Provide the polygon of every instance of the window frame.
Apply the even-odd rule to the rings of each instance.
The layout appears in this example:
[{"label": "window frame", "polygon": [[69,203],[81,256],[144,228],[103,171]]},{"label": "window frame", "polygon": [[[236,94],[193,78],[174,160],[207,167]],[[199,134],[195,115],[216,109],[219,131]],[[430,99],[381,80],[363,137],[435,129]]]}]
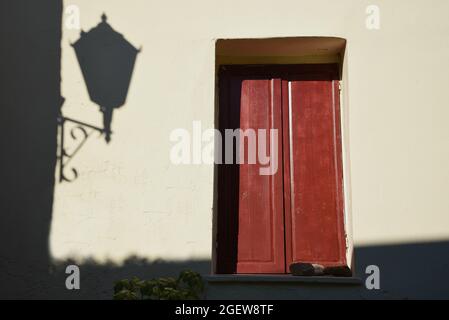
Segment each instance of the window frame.
[{"label": "window frame", "polygon": [[[344,248],[346,254],[344,263],[352,269],[352,242],[349,244],[349,238],[351,231],[348,225],[347,203],[348,199],[347,194],[349,187],[347,183],[346,142],[344,131],[345,130],[344,121],[345,114],[343,106],[342,94],[340,89],[341,73],[342,69],[338,63],[327,63],[323,64],[269,64],[253,65],[249,64],[237,65],[225,65],[219,66],[217,74],[216,97],[216,128],[220,129],[220,115],[217,109],[219,110],[219,79],[224,73],[231,72],[235,75],[250,76],[268,76],[272,78],[289,78],[293,79],[299,76],[303,77],[305,76],[312,80],[316,77],[320,78],[325,74],[338,82],[339,106],[339,122],[341,138],[340,139],[340,154],[342,182],[343,191],[341,196],[342,198],[343,211],[340,219],[343,219]],[[218,271],[217,265],[218,249],[217,224],[218,216],[218,212],[217,208],[219,195],[217,186],[218,178],[219,165],[215,164],[214,177],[214,183],[215,187],[214,194],[213,237],[212,260],[212,274],[225,274]],[[284,276],[287,274],[279,274],[279,276]],[[288,259],[286,252],[286,260]]]}]

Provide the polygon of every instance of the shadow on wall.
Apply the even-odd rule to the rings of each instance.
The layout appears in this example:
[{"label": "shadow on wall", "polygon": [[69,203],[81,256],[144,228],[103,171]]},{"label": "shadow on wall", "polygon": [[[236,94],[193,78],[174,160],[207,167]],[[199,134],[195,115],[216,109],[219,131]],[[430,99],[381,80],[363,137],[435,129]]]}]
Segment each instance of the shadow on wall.
[{"label": "shadow on wall", "polygon": [[391,245],[370,246],[355,248],[355,259],[357,276],[364,279],[366,266],[371,265],[377,265],[380,269],[380,281],[381,291],[386,298],[399,299],[449,299],[449,241],[442,241],[440,242],[414,243]]},{"label": "shadow on wall", "polygon": [[[77,153],[88,139],[91,134],[96,131],[103,134],[107,143],[111,142],[113,110],[121,107],[125,104],[137,54],[139,51],[126,40],[123,35],[115,31],[107,22],[107,17],[104,13],[99,24],[87,32],[81,31],[80,38],[72,44],[91,100],[99,106],[99,110],[103,115],[103,128],[94,125],[85,123],[77,119],[68,118],[60,114],[59,119],[59,159],[59,181],[69,182],[75,180],[78,174],[75,168],[71,168],[72,178],[66,175],[65,169],[71,160]],[[66,148],[66,141],[69,137],[75,146],[71,146],[74,151],[70,154]],[[70,129],[70,135],[66,135],[67,129],[65,128],[68,123],[76,125]]]},{"label": "shadow on wall", "polygon": [[100,110],[103,114],[103,126],[106,142],[111,141],[111,128],[113,109],[121,107],[125,103],[131,79],[138,50],[133,46],[120,34],[112,29],[112,28],[107,22],[107,17],[104,13],[101,17],[102,21],[88,32],[81,31],[81,38],[72,45],[75,51],[88,91],[91,100],[100,106]]},{"label": "shadow on wall", "polygon": [[[86,261],[82,264],[78,264],[73,261],[62,261],[54,264],[45,272],[41,272],[37,273],[35,269],[31,268],[27,270],[22,269],[10,270],[10,273],[5,273],[3,269],[0,272],[0,298],[5,299],[112,299],[113,295],[113,288],[115,281],[123,279],[129,279],[136,276],[141,279],[150,279],[158,277],[177,277],[182,270],[192,270],[204,274],[209,272],[210,268],[210,261],[205,260],[191,261],[150,261],[136,257],[130,257],[123,264],[117,265],[113,263],[105,263],[99,264],[94,261]],[[65,285],[66,279],[69,275],[65,273],[66,267],[73,264],[78,265],[80,272],[80,290],[68,290]]]},{"label": "shadow on wall", "polygon": [[[124,265],[118,266],[108,263],[99,265],[93,262],[87,262],[80,265],[81,277],[81,290],[70,291],[65,288],[65,268],[71,261],[52,263],[48,243],[51,223],[57,159],[58,118],[61,112],[62,97],[60,92],[61,34],[63,6],[62,1],[48,0],[35,1],[27,0],[0,1],[0,131],[1,150],[0,183],[0,298],[111,298],[113,282],[122,278],[137,276],[148,278],[178,274],[180,270],[189,268],[201,272],[208,272],[210,264],[206,261],[164,262],[150,262],[133,258],[128,259]],[[110,129],[112,110],[124,103],[134,61],[135,50],[122,41],[122,48],[111,52],[109,63],[129,53],[128,61],[114,69],[112,76],[122,76],[120,81],[111,77],[106,85],[114,88],[113,94],[108,97],[95,74],[89,73],[91,65],[96,63],[89,51],[94,45],[86,41],[85,51],[78,57],[84,62],[87,69],[83,71],[92,100],[102,106],[106,113],[105,128]],[[99,31],[91,40],[97,43],[104,39],[104,46],[110,44],[111,38],[104,38]],[[104,16],[100,28],[107,28]]]},{"label": "shadow on wall", "polygon": [[[0,98],[1,114],[0,118],[1,160],[0,242],[0,277],[1,275],[0,297],[8,297],[8,292],[20,287],[24,296],[31,286],[38,287],[38,279],[47,273],[49,265],[48,241],[52,212],[57,141],[57,119],[61,105],[60,86],[61,33],[62,1],[34,1],[16,0],[0,2],[0,82],[1,91]],[[25,277],[33,278],[32,282],[22,283]]]},{"label": "shadow on wall", "polygon": [[[393,245],[384,245],[368,247],[359,247],[355,249],[356,277],[361,279],[360,284],[337,283],[332,281],[322,281],[317,283],[301,282],[210,282],[206,292],[208,299],[286,299],[294,300],[299,299],[425,299],[449,299],[449,241],[441,242],[416,243]],[[365,272],[368,265],[377,265],[380,270],[380,290],[368,290],[365,286],[365,282],[368,276]]]}]

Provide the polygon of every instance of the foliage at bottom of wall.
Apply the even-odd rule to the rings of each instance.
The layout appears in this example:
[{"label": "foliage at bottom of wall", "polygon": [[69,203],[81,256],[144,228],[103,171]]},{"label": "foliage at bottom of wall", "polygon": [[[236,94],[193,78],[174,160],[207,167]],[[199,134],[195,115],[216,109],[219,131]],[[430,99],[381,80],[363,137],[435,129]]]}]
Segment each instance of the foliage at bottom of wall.
[{"label": "foliage at bottom of wall", "polygon": [[186,270],[181,272],[177,278],[170,277],[162,278],[158,278],[150,280],[142,280],[136,277],[129,279],[124,279],[116,282],[114,286],[114,294],[113,298],[116,300],[194,300],[201,299],[204,289],[204,284],[200,274],[197,273],[190,270]]}]

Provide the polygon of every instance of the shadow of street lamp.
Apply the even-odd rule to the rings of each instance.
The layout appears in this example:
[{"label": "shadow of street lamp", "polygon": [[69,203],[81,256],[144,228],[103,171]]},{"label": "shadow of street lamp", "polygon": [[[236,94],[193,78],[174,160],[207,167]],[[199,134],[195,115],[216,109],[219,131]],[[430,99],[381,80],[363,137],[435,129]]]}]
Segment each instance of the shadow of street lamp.
[{"label": "shadow of street lamp", "polygon": [[[133,71],[137,54],[140,50],[131,45],[122,35],[114,30],[107,22],[107,18],[104,13],[98,25],[87,32],[81,31],[80,37],[75,43],[71,44],[75,51],[91,101],[97,104],[103,116],[103,124],[102,128],[60,115],[59,119],[60,131],[60,181],[70,181],[77,177],[76,169],[72,169],[73,179],[68,179],[64,174],[64,168],[87,139],[92,131],[96,131],[103,135],[107,143],[111,142],[113,110],[124,105],[127,95]],[[64,126],[65,122],[73,122],[76,126],[71,132],[72,139],[77,141],[76,129],[81,133],[81,140],[73,153],[69,154],[64,147]]]}]

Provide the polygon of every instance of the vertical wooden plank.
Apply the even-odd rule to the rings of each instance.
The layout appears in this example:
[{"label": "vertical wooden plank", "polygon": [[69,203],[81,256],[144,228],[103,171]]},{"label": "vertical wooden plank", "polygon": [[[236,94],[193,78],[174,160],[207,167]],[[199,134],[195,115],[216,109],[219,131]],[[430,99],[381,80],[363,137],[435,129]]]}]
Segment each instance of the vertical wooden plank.
[{"label": "vertical wooden plank", "polygon": [[284,90],[288,91],[288,101],[284,101],[284,110],[288,109],[291,128],[288,154],[290,161],[289,166],[288,185],[290,189],[290,217],[287,221],[291,236],[287,265],[294,261],[318,263],[325,265],[346,265],[343,213],[343,195],[339,101],[337,82],[330,80],[295,80],[284,83]]}]

